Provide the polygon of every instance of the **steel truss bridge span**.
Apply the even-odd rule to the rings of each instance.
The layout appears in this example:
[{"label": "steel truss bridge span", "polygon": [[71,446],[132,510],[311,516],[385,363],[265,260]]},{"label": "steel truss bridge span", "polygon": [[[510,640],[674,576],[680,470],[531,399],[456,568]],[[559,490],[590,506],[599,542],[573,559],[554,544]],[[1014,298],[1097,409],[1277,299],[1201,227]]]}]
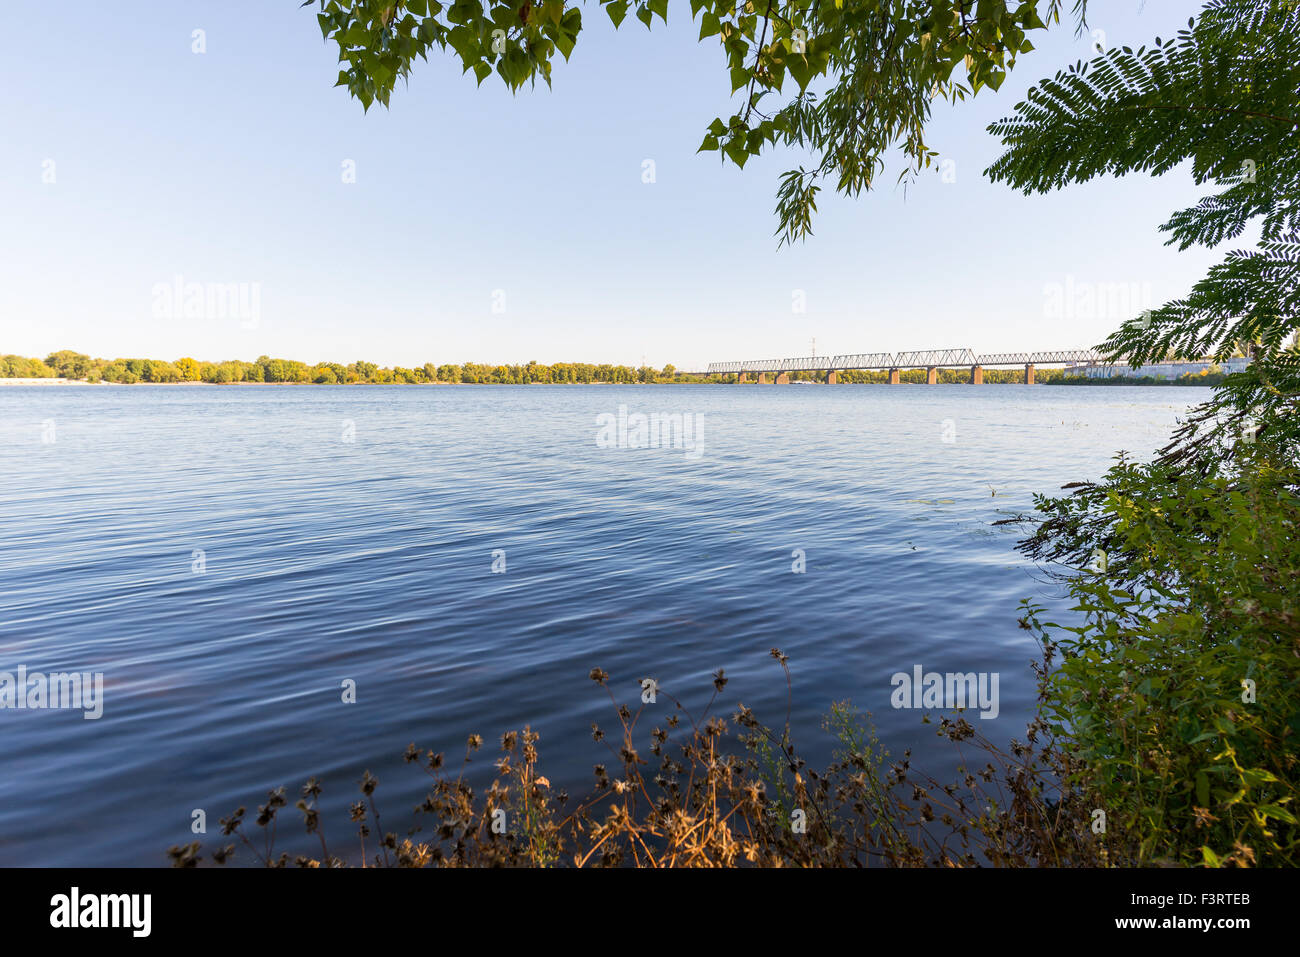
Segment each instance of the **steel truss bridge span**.
[{"label": "steel truss bridge span", "polygon": [[785,373],[792,372],[821,371],[931,369],[941,368],[1100,363],[1105,361],[1101,353],[1092,349],[1054,350],[1029,352],[978,354],[969,349],[941,349],[901,352],[896,354],[882,353],[847,354],[830,357],[808,357],[715,362],[708,365],[707,374]]}]

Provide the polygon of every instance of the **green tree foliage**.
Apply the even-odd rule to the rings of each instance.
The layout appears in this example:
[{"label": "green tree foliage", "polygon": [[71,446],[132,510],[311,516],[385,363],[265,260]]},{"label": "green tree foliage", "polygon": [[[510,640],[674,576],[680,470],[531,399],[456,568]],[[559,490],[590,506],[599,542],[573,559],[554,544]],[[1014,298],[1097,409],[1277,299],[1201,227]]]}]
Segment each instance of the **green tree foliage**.
[{"label": "green tree foliage", "polygon": [[208,383],[221,384],[235,383],[245,381],[261,381],[260,378],[248,378],[255,374],[260,376],[262,367],[234,360],[217,363],[202,363],[200,367],[201,380]]},{"label": "green tree foliage", "polygon": [[296,360],[261,356],[253,362],[240,361],[202,362],[186,356],[173,362],[153,359],[118,359],[107,361],[66,350],[50,355],[48,362],[11,355],[0,356],[0,378],[51,377],[57,375],[123,384],[201,381],[214,384],[247,383],[386,384],[466,383],[483,384],[570,384],[693,381],[727,382],[728,376],[680,377],[670,365],[662,375],[649,368],[637,369],[606,364],[564,363],[549,365],[531,361],[524,365],[487,365],[475,363],[384,367],[361,359],[348,365],[328,361],[312,365]]},{"label": "green tree foliage", "polygon": [[1181,250],[1196,245],[1212,246],[1239,237],[1251,221],[1260,223],[1263,238],[1258,250],[1232,252],[1186,297],[1128,322],[1105,343],[1111,354],[1140,364],[1169,357],[1228,359],[1246,342],[1257,359],[1274,360],[1295,329],[1300,301],[1300,156],[1296,136],[1300,117],[1300,14],[1289,0],[1224,0],[1211,4],[1194,26],[1148,49],[1117,49],[1048,80],[1031,91],[1015,116],[990,127],[1010,147],[987,173],[1027,192],[1042,192],[1105,174],[1120,175],[1137,171],[1161,174],[1187,161],[1198,184],[1215,183],[1224,189],[1173,215],[1162,228]]},{"label": "green tree foliage", "polygon": [[1163,228],[1180,248],[1218,245],[1258,222],[1262,238],[1257,249],[1232,251],[1182,298],[1124,324],[1100,348],[1134,366],[1167,355],[1224,359],[1241,350],[1254,357],[1246,371],[1226,376],[1211,401],[1193,410],[1154,462],[1120,461],[1101,482],[1076,483],[1065,497],[1038,496],[1032,536],[1021,546],[1033,558],[1058,564],[1086,624],[1066,627],[1040,621],[1032,608],[1025,624],[1064,656],[1044,702],[1057,731],[1086,764],[1076,783],[1100,795],[1111,820],[1138,840],[1140,860],[1210,864],[1297,863],[1296,755],[1300,723],[1300,354],[1295,349],[1300,281],[1300,142],[1296,92],[1300,85],[1300,8],[1289,0],[1215,0],[1174,39],[1145,48],[1117,50],[1060,74],[1031,91],[1014,116],[993,126],[1010,148],[989,170],[990,175],[1032,193],[1110,173],[1162,172],[1189,160],[1194,177],[1219,191],[1171,217]]},{"label": "green tree foliage", "polygon": [[187,381],[200,381],[202,378],[202,369],[198,361],[190,357],[184,357],[175,361],[175,366],[179,370],[182,380]]},{"label": "green tree foliage", "polygon": [[56,371],[38,358],[28,358],[12,354],[0,355],[0,377],[9,378],[50,378],[56,375]]},{"label": "green tree foliage", "polygon": [[[1239,452],[1265,450],[1269,461],[1290,472],[1300,468],[1300,354],[1293,344],[1300,322],[1300,144],[1296,89],[1300,88],[1300,6],[1285,0],[1216,0],[1177,38],[1138,50],[1119,49],[1062,73],[1031,91],[1014,116],[990,128],[1005,137],[1010,149],[988,170],[991,176],[1031,193],[1106,173],[1161,172],[1188,159],[1199,182],[1213,182],[1220,191],[1173,215],[1163,228],[1180,247],[1216,244],[1239,236],[1250,222],[1261,224],[1259,249],[1230,251],[1185,297],[1127,322],[1100,347],[1111,359],[1137,366],[1162,356],[1225,359],[1241,348],[1254,358],[1247,370],[1227,376],[1212,402],[1194,410],[1160,460],[1191,480],[1238,473]],[[1105,547],[1107,522],[1095,510],[1106,494],[1104,487],[1082,486],[1075,495],[1048,507],[1053,516],[1032,543],[1034,555],[1079,566],[1094,547]]]},{"label": "green tree foliage", "polygon": [[305,363],[294,360],[271,358],[264,356],[258,358],[257,363],[261,368],[262,374],[261,381],[272,383],[303,383],[312,381],[312,370]]},{"label": "green tree foliage", "polygon": [[[777,193],[778,233],[783,243],[808,236],[821,181],[831,181],[842,194],[855,195],[870,187],[884,168],[886,154],[897,147],[907,161],[901,179],[929,165],[936,154],[926,144],[924,133],[935,99],[959,102],[987,87],[997,90],[1019,55],[1034,49],[1028,35],[1060,21],[1063,0],[961,0],[691,0],[692,17],[700,23],[699,39],[720,45],[737,110],[709,123],[701,147],[740,167],[767,148],[786,147],[812,156],[812,165],[784,173]],[[568,60],[583,26],[581,10],[562,0],[330,0],[307,0],[302,6],[316,6],[320,31],[339,48],[338,82],[367,109],[376,102],[388,107],[394,87],[434,48],[453,54],[480,84],[494,73],[513,91],[540,77],[549,87],[556,53]],[[668,0],[595,0],[617,28],[631,12],[649,29],[655,17],[666,23]],[[1086,0],[1075,0],[1074,13],[1082,26]]]},{"label": "green tree foliage", "polygon": [[117,359],[103,367],[99,373],[104,381],[122,384],[149,383],[175,383],[183,380],[181,370],[172,363],[160,360],[138,359]]},{"label": "green tree foliage", "polygon": [[51,369],[56,376],[74,379],[83,379],[90,373],[92,362],[89,356],[69,350],[63,350],[51,354],[45,360],[45,365]]},{"label": "green tree foliage", "polygon": [[1243,463],[1238,475],[1193,482],[1164,468],[1121,464],[1108,476],[1106,496],[1094,508],[1113,522],[1110,541],[1128,555],[1122,575],[1112,575],[1103,558],[1067,583],[1084,623],[1064,626],[1040,620],[1041,609],[1030,607],[1026,622],[1048,647],[1063,654],[1062,664],[1048,675],[1043,711],[1084,770],[1074,782],[1094,795],[1108,815],[1108,830],[1135,845],[1131,851],[1139,863],[1296,865],[1300,860],[1296,755],[1300,721],[1300,500],[1288,490],[1300,476],[1277,473],[1261,454],[1253,469]]}]

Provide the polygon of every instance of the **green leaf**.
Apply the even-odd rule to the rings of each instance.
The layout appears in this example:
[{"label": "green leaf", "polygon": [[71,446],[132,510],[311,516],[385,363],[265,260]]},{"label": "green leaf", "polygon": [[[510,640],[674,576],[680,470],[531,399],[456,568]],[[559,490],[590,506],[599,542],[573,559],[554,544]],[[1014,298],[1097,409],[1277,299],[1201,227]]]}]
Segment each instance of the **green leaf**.
[{"label": "green leaf", "polygon": [[393,72],[388,68],[386,64],[377,58],[375,58],[370,65],[368,72],[372,79],[374,80],[377,87],[382,88],[387,87],[394,76]]},{"label": "green leaf", "polygon": [[1297,819],[1292,813],[1276,804],[1267,804],[1259,806],[1258,811],[1262,814],[1293,825],[1297,824]]},{"label": "green leaf", "polygon": [[801,92],[805,90],[814,73],[805,56],[797,54],[792,54],[787,63],[787,68],[790,75],[797,83]]},{"label": "green leaf", "polygon": [[554,41],[557,47],[567,62],[575,45],[576,37],[562,30],[555,35]]}]

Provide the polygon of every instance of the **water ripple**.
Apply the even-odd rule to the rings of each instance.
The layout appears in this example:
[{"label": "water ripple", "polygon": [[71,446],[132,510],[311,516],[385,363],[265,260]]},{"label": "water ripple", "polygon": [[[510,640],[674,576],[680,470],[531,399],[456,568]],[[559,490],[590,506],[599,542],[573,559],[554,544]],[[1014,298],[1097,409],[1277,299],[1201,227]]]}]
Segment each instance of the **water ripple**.
[{"label": "water ripple", "polygon": [[[771,725],[785,721],[786,682],[766,650],[778,645],[792,657],[795,738],[813,760],[829,749],[819,721],[832,700],[847,698],[873,713],[890,750],[913,748],[917,762],[946,760],[917,714],[889,707],[890,674],[912,668],[1000,672],[1002,714],[984,730],[996,737],[1019,734],[1032,706],[1031,641],[1016,625],[1017,600],[1039,590],[994,519],[1032,506],[1032,493],[1101,474],[1118,448],[1149,454],[1203,390],[1024,387],[284,387],[0,388],[0,515],[0,670],[104,672],[105,712],[96,722],[71,711],[0,711],[6,749],[0,776],[0,864],[159,865],[167,845],[188,840],[191,810],[204,807],[210,824],[271,786],[322,776],[326,811],[341,822],[363,769],[376,772],[390,815],[418,802],[423,781],[399,760],[408,740],[456,755],[471,730],[489,736],[530,723],[541,732],[544,770],[556,785],[581,793],[606,753],[590,740],[589,723],[614,719],[586,672],[606,668],[621,700],[634,701],[646,675],[688,703],[702,707],[719,666],[731,676],[724,713],[741,700]],[[596,415],[629,411],[695,414],[704,421],[704,450],[598,448]],[[341,702],[343,679],[357,682],[357,704]],[[492,574],[493,551],[505,551],[506,573]],[[57,442],[42,443],[43,424],[53,421]],[[478,782],[491,757],[475,762]]]}]

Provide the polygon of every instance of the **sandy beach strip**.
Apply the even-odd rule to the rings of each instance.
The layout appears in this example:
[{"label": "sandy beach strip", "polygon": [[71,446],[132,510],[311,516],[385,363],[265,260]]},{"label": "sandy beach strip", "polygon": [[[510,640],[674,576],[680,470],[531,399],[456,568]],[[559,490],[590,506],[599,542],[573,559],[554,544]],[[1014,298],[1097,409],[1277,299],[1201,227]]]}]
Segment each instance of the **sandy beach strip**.
[{"label": "sandy beach strip", "polygon": [[98,385],[106,383],[92,383],[82,380],[52,377],[48,378],[0,378],[0,386],[79,386]]}]

